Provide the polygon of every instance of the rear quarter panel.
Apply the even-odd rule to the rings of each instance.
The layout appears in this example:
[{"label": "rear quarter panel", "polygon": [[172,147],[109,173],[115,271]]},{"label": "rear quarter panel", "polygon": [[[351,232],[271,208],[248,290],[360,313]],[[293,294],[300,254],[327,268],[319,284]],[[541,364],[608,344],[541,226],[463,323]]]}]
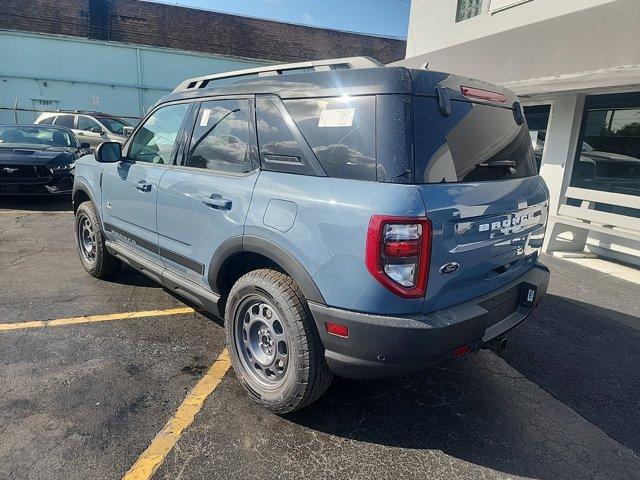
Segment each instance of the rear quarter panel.
[{"label": "rear quarter panel", "polygon": [[[258,236],[276,243],[294,256],[312,277],[328,305],[351,310],[384,314],[403,314],[419,312],[423,299],[403,299],[388,291],[371,276],[365,265],[365,252],[367,228],[372,215],[377,214],[412,216],[425,216],[424,204],[418,188],[410,185],[390,184],[278,173],[263,171],[257,181],[245,226],[245,235]],[[284,205],[281,201],[295,203],[296,209],[287,208],[285,213],[272,208]],[[287,219],[279,223],[274,217],[286,213]],[[295,218],[291,219],[291,211],[295,211]]]}]

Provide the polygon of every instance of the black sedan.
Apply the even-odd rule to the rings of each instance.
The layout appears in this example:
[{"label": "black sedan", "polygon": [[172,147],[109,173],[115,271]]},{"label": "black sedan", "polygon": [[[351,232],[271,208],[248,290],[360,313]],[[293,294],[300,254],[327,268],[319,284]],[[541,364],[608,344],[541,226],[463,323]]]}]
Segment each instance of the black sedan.
[{"label": "black sedan", "polygon": [[37,125],[0,125],[0,195],[41,194],[66,194],[71,192],[73,181],[73,169],[75,161],[81,156],[90,152],[88,144],[80,143],[70,129],[61,127]]}]

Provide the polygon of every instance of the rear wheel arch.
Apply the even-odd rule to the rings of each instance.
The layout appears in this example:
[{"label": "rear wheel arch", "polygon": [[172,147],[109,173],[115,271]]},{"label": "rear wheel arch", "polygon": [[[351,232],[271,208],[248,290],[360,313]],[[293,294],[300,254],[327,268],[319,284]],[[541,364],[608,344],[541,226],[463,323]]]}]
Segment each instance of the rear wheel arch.
[{"label": "rear wheel arch", "polygon": [[268,268],[281,271],[291,277],[299,286],[306,300],[324,304],[325,300],[311,276],[295,257],[274,242],[257,236],[236,236],[225,241],[216,251],[210,263],[208,273],[208,281],[213,292],[219,294],[224,300],[231,289],[236,280],[250,271],[264,268]]}]

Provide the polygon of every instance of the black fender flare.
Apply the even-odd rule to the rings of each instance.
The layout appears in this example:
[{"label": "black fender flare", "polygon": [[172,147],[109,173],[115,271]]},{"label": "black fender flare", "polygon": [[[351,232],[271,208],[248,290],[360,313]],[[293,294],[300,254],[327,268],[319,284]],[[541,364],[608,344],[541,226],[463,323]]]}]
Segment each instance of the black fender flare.
[{"label": "black fender flare", "polygon": [[78,192],[83,192],[89,197],[90,201],[94,204],[96,212],[100,225],[100,227],[104,234],[105,229],[102,221],[101,214],[101,204],[96,202],[87,183],[82,180],[74,180],[74,183],[72,191],[72,206],[74,210],[74,218],[76,213],[74,204],[75,200],[75,197]]},{"label": "black fender flare", "polygon": [[235,254],[243,252],[250,252],[264,256],[278,265],[299,285],[306,299],[315,303],[325,304],[324,298],[315,283],[312,277],[296,258],[280,246],[272,241],[256,236],[236,236],[230,238],[221,244],[214,254],[209,265],[208,274],[208,282],[213,292],[219,295],[220,291],[217,279],[220,270],[228,259]]},{"label": "black fender flare", "polygon": [[77,193],[81,191],[81,192],[85,193],[94,204],[97,210],[99,210],[100,205],[96,203],[89,187],[83,180],[76,179],[73,186],[72,193],[72,202],[73,202]]}]

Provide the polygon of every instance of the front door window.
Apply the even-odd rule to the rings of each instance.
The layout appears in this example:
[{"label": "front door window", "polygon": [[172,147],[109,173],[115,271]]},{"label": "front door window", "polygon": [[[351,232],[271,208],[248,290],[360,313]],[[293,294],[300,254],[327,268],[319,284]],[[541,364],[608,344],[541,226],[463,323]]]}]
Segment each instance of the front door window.
[{"label": "front door window", "polygon": [[136,132],[132,140],[128,155],[131,160],[142,162],[146,162],[160,164],[172,164],[176,138],[188,109],[189,104],[181,103],[163,107],[155,111]]}]

